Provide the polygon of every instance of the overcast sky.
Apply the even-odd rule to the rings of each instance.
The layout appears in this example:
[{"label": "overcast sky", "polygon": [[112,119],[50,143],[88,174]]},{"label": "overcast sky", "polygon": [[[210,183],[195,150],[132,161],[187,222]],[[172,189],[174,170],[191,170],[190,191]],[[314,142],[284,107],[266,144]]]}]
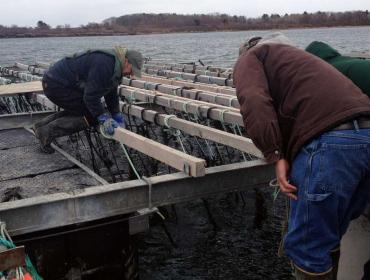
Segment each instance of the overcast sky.
[{"label": "overcast sky", "polygon": [[284,14],[321,11],[337,11],[370,10],[370,0],[275,0],[231,0],[229,1],[213,0],[107,0],[17,0],[0,0],[0,25],[35,26],[38,20],[41,20],[52,26],[68,24],[72,26],[77,26],[91,22],[100,22],[109,17],[118,16],[135,13],[177,13],[181,14],[206,13],[213,13],[217,12],[232,15],[241,15],[249,17],[258,17],[265,13],[269,14],[273,13]]}]

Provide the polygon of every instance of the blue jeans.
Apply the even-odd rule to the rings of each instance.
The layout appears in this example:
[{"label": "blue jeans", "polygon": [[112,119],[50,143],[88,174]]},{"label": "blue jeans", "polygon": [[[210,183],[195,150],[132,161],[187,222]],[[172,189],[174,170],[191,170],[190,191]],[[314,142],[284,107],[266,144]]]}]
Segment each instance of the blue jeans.
[{"label": "blue jeans", "polygon": [[361,216],[370,198],[370,129],[334,131],[326,132],[302,148],[292,164],[290,182],[298,188],[298,201],[291,200],[288,232],[284,241],[285,251],[287,255],[298,268],[311,273],[322,273],[330,271],[332,267],[331,252],[339,248],[341,239],[346,231],[351,220]]}]

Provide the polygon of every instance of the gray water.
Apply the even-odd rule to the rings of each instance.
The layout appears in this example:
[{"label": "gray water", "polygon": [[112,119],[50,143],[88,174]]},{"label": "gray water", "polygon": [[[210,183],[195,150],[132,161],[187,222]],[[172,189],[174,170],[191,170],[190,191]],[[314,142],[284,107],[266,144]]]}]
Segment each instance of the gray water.
[{"label": "gray water", "polygon": [[[52,62],[66,55],[89,48],[106,48],[122,44],[130,48],[141,50],[145,56],[156,59],[180,62],[188,62],[201,60],[208,64],[231,67],[236,60],[239,46],[248,36],[263,35],[272,31],[241,31],[239,32],[182,33],[141,35],[129,36],[85,37],[39,38],[26,38],[0,39],[0,66],[10,65],[15,62],[32,63],[36,61]],[[297,46],[303,48],[314,40],[320,40],[328,43],[343,53],[358,52],[370,52],[370,26],[362,27],[323,28],[309,29],[292,29],[283,31]]]}]

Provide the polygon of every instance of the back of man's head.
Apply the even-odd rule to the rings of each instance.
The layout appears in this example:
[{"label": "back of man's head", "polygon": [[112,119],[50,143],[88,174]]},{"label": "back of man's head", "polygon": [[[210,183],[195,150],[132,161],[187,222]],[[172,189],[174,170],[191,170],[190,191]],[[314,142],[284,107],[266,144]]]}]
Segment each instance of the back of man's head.
[{"label": "back of man's head", "polygon": [[144,60],[142,55],[139,51],[133,50],[127,50],[126,55],[126,57],[131,65],[132,65],[132,70],[135,77],[141,77],[141,71],[143,63],[143,59]]},{"label": "back of man's head", "polygon": [[282,33],[280,32],[273,32],[275,33],[270,33],[262,37],[253,37],[249,38],[244,44],[243,43],[239,49],[239,56],[243,54],[251,48],[257,45],[270,44],[277,44],[294,45],[292,41]]}]

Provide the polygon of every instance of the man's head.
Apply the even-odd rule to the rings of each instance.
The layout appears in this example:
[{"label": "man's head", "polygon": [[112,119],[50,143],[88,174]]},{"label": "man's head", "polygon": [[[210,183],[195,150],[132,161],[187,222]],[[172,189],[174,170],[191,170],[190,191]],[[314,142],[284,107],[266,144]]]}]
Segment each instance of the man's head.
[{"label": "man's head", "polygon": [[124,76],[128,76],[133,75],[140,78],[141,76],[141,70],[143,63],[143,57],[141,53],[135,50],[129,50],[126,48],[122,46],[115,46],[114,50],[122,65],[122,73]]},{"label": "man's head", "polygon": [[263,37],[258,36],[254,36],[250,38],[246,40],[246,42],[241,45],[239,49],[239,56],[241,55],[249,49],[256,45],[262,38]]},{"label": "man's head", "polygon": [[239,56],[243,54],[251,48],[257,45],[268,44],[270,43],[274,44],[280,44],[293,45],[289,38],[286,37],[283,33],[279,32],[276,32],[265,35],[264,37],[252,37],[249,39],[244,43],[243,43],[239,49]]},{"label": "man's head", "polygon": [[126,54],[126,58],[127,58],[129,64],[131,64],[131,66],[132,74],[136,77],[141,77],[141,70],[143,63],[143,57],[141,53],[137,51],[133,50],[127,50]]}]

